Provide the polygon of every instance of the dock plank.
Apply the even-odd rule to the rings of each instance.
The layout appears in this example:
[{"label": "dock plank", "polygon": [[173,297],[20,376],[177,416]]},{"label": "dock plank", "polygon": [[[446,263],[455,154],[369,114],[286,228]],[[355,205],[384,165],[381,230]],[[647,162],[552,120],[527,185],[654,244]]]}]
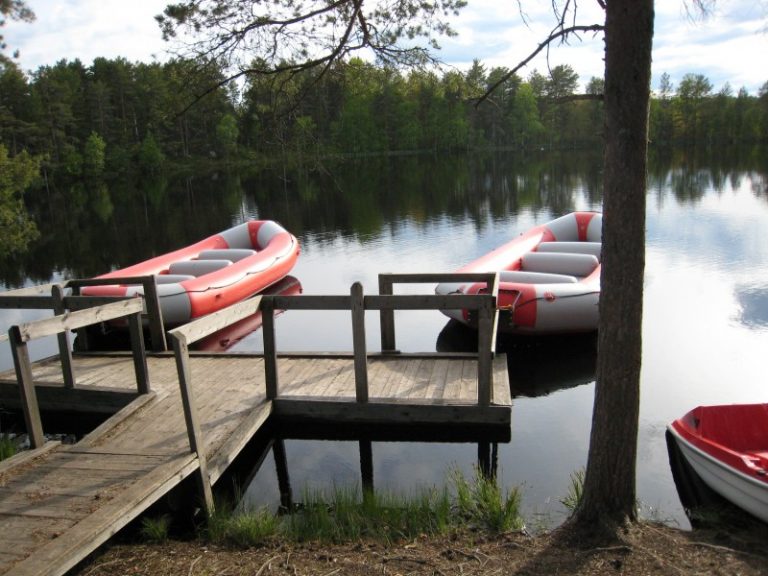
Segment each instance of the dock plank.
[{"label": "dock plank", "polygon": [[[0,545],[0,574],[19,576],[60,576],[197,468],[196,458],[190,453],[174,357],[167,354],[147,356],[152,394],[139,396],[74,446],[56,446],[0,466],[0,532],[14,534]],[[279,398],[267,402],[263,358],[259,355],[218,355],[193,354],[189,361],[192,390],[198,409],[209,475],[214,482],[271,415],[335,422],[399,423],[509,425],[511,399],[505,360],[498,358],[493,362],[493,403],[487,407],[477,406],[477,361],[464,355],[372,355],[368,358],[369,402],[356,403],[353,356],[333,354],[278,356]],[[130,355],[90,354],[72,357],[79,388],[87,390],[109,387],[136,390]],[[32,365],[35,382],[62,380],[57,359],[47,359]]]}]

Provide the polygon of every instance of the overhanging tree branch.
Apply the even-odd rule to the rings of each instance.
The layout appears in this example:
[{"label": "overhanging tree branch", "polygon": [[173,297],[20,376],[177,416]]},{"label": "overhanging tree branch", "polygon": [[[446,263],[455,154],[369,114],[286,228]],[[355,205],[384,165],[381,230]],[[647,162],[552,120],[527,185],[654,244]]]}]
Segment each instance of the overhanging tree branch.
[{"label": "overhanging tree branch", "polygon": [[576,34],[580,32],[592,32],[596,33],[604,30],[604,25],[597,24],[586,26],[573,26],[558,30],[552,33],[542,42],[538,46],[531,54],[503,76],[491,86],[486,91],[478,100],[475,106],[477,107],[488,98],[493,91],[516,74],[519,70],[525,66],[543,50],[556,40],[564,38],[571,34]]}]

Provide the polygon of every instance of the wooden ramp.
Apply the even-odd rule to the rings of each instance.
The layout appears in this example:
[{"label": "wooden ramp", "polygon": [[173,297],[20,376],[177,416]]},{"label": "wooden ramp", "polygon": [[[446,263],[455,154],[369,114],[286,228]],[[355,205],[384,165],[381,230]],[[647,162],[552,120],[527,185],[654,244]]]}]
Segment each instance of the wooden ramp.
[{"label": "wooden ramp", "polygon": [[[350,297],[258,297],[169,332],[175,354],[145,354],[140,328],[141,301],[132,299],[11,328],[9,335],[16,370],[0,375],[0,386],[16,386],[33,448],[0,464],[0,575],[61,576],[190,475],[195,477],[199,490],[199,507],[212,509],[211,487],[269,416],[334,423],[361,423],[510,426],[511,402],[505,357],[492,354],[494,296],[459,297],[435,296],[417,300],[407,296],[364,297],[358,284]],[[382,317],[382,340],[388,353],[370,354],[365,347],[364,310],[371,309],[393,312],[393,303],[420,310],[425,304],[454,309],[460,301],[479,309],[489,333],[480,332],[479,354],[399,354],[394,347],[393,318]],[[354,351],[348,354],[277,354],[274,345],[274,309],[315,308],[352,310]],[[75,445],[65,446],[44,440],[36,390],[46,387],[70,406],[78,399],[125,393],[137,394],[136,398]],[[97,318],[103,321],[128,315],[134,342],[132,354],[71,354],[33,363],[29,361],[26,341],[78,329]],[[188,345],[259,311],[264,312],[264,355],[190,354]]]},{"label": "wooden ramp", "polygon": [[[64,573],[198,468],[198,458],[190,450],[173,357],[147,357],[149,372],[154,391],[137,399],[75,445],[66,446],[49,443],[41,450],[19,455],[0,465],[0,575],[51,575]],[[192,368],[196,377],[195,391],[199,405],[210,478],[213,483],[271,413],[270,403],[266,401],[262,376],[260,385],[252,376],[263,371],[263,361],[253,358],[231,365],[224,358],[200,358],[194,360]],[[111,386],[128,385],[133,378],[131,357],[80,357],[74,356],[75,373],[85,375],[111,367]],[[50,375],[52,360],[33,366],[33,374]],[[229,377],[227,370],[237,370],[238,379]]]},{"label": "wooden ramp", "polygon": [[[41,450],[0,463],[0,575],[61,575],[197,469],[197,458],[190,452],[174,356],[147,356],[152,393],[140,397],[74,446],[49,444]],[[370,400],[362,406],[355,401],[354,364],[352,356],[277,358],[282,381],[280,399],[266,401],[263,356],[190,356],[190,368],[210,480],[215,482],[272,411],[288,416],[340,422],[464,423],[508,425],[511,401],[504,357],[495,360],[494,404],[481,410],[477,405],[476,360],[467,357],[429,356],[372,357],[369,361]],[[131,356],[73,356],[74,371],[88,381],[96,371],[102,373],[112,387],[129,389],[134,384]],[[34,381],[62,385],[57,358],[32,365]],[[14,374],[0,374],[0,381],[9,382]]]}]

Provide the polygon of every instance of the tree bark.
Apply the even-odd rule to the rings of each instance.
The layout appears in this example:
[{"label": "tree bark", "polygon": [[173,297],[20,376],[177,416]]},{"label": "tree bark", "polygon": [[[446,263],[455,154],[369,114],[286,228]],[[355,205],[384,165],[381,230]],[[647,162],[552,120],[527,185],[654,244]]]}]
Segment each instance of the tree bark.
[{"label": "tree bark", "polygon": [[582,500],[574,518],[575,523],[595,527],[607,527],[636,519],[636,461],[639,418],[642,329],[643,280],[645,260],[645,220],[648,125],[654,9],[652,0],[609,0],[606,4],[605,39],[605,133],[602,268],[597,373],[590,445]]}]

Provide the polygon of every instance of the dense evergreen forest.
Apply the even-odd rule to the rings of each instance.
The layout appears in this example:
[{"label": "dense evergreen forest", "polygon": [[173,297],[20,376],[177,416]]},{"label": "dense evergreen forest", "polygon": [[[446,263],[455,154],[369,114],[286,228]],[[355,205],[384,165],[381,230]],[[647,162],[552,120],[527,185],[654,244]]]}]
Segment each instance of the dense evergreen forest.
[{"label": "dense evergreen forest", "polygon": [[[408,74],[355,59],[338,63],[320,78],[315,70],[296,76],[251,77],[244,85],[210,89],[225,78],[221,69],[183,60],[149,64],[99,58],[88,67],[78,60],[42,67],[28,76],[10,63],[0,71],[0,144],[11,158],[24,151],[40,160],[44,176],[58,181],[134,173],[154,173],[171,164],[289,158],[300,161],[330,154],[366,154],[421,151],[452,151],[488,148],[531,149],[567,149],[599,143],[602,123],[600,98],[573,98],[579,90],[579,78],[570,66],[556,66],[546,76],[534,70],[526,80],[515,76],[478,107],[476,99],[508,69],[488,69],[478,61],[466,72],[448,71],[441,74],[413,69]],[[756,96],[724,86],[717,93],[706,76],[689,74],[675,87],[664,74],[651,106],[652,143],[711,145],[723,143],[764,141],[768,136],[768,81]],[[587,85],[587,94],[598,97],[602,90],[602,79],[592,78]]]},{"label": "dense evergreen forest", "polygon": [[[26,75],[7,58],[0,60],[0,227],[0,252],[10,254],[23,249],[38,233],[24,204],[40,194],[23,195],[28,189],[51,190],[76,184],[101,199],[108,181],[131,182],[140,189],[152,189],[169,170],[206,170],[229,163],[257,167],[275,164],[311,167],[326,157],[501,149],[523,151],[590,149],[602,142],[602,79],[591,78],[580,95],[580,78],[569,65],[553,67],[546,76],[534,70],[525,80],[515,75],[478,106],[478,101],[495,82],[509,73],[507,68],[487,68],[477,60],[467,72],[452,70],[439,73],[422,70],[402,71],[357,60],[339,61],[324,73],[314,68],[303,73],[251,77],[239,86],[224,83],[224,69],[181,58],[164,63],[132,63],[124,59],[97,58],[91,65],[64,60]],[[724,86],[717,93],[705,75],[687,74],[676,87],[663,75],[651,106],[651,140],[657,146],[681,144],[712,148],[726,144],[765,142],[768,137],[768,81],[756,96]]]}]

